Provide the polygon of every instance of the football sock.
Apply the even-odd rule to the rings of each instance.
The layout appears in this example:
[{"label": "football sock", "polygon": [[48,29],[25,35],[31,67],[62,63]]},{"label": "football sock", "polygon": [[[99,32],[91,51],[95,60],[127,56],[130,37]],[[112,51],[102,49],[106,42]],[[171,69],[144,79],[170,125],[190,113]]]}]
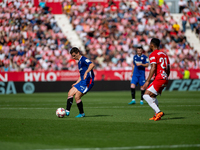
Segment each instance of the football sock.
[{"label": "football sock", "polygon": [[81,99],[77,101],[76,101],[78,109],[79,109],[79,113],[82,114],[84,113],[83,108],[83,104],[81,100]]},{"label": "football sock", "polygon": [[131,91],[132,99],[135,99],[135,88],[131,88]]},{"label": "football sock", "polygon": [[70,111],[73,101],[73,96],[69,96],[71,97],[68,97],[67,102],[66,110]]},{"label": "football sock", "polygon": [[143,100],[143,96],[145,92],[145,90],[141,90],[141,100]]},{"label": "football sock", "polygon": [[158,101],[156,97],[154,100],[157,106],[158,106]]},{"label": "football sock", "polygon": [[152,106],[152,108],[155,112],[156,113],[160,112],[160,110],[156,104],[154,98],[152,98],[148,95],[146,93],[143,97],[147,102],[148,103],[151,108]]}]

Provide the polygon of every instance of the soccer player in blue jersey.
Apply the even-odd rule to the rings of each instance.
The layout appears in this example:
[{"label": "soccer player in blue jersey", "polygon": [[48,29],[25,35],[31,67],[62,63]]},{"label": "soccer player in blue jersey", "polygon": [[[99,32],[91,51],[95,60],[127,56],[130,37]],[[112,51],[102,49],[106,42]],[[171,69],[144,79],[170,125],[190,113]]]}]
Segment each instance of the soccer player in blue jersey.
[{"label": "soccer player in blue jersey", "polygon": [[135,97],[135,89],[138,83],[140,84],[141,93],[141,97],[140,104],[143,105],[143,97],[145,90],[143,87],[143,86],[145,82],[145,67],[148,67],[149,63],[148,57],[145,55],[141,53],[143,53],[143,49],[142,46],[139,46],[137,49],[137,55],[134,56],[133,59],[132,77],[131,84],[131,90],[132,100],[129,104],[128,102],[129,105],[134,104],[136,104]]},{"label": "soccer player in blue jersey", "polygon": [[66,116],[69,116],[71,107],[73,102],[73,97],[75,98],[79,111],[79,115],[75,116],[78,118],[81,117],[85,117],[85,114],[83,108],[83,104],[81,98],[84,94],[85,94],[93,87],[94,83],[94,79],[95,75],[94,74],[93,69],[95,66],[90,60],[80,54],[80,50],[78,48],[74,47],[73,47],[70,52],[71,55],[73,59],[78,60],[78,69],[79,67],[80,76],[76,83],[74,83],[68,93],[68,97],[66,109]]}]

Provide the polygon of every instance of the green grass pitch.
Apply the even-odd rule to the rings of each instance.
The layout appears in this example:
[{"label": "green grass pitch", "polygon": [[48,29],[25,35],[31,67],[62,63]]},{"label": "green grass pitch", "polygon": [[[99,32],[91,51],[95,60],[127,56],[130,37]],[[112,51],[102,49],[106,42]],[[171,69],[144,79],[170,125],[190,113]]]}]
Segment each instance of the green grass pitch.
[{"label": "green grass pitch", "polygon": [[61,107],[66,108],[67,93],[44,93],[28,95],[24,94],[10,95],[0,95],[0,150],[37,150],[41,149],[50,150],[62,150],[79,149],[88,150],[127,149],[179,149],[200,150],[200,92],[163,92],[162,96],[158,96],[159,105],[161,110],[164,111],[165,115],[160,121],[149,121],[148,119],[155,114],[145,101],[143,106],[139,105],[140,96],[140,92],[136,91],[136,100],[137,104],[133,105],[128,105],[131,99],[131,95],[129,91],[115,92],[90,92],[83,97],[82,99],[86,116],[85,118],[74,118],[78,113],[78,109],[75,102],[73,103],[69,117],[57,118],[55,113],[57,108]]}]

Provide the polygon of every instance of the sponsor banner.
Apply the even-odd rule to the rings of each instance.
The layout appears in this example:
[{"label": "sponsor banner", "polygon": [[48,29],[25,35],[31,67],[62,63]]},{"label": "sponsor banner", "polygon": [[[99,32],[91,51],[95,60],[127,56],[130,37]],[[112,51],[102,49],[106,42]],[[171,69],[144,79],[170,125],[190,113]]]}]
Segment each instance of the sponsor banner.
[{"label": "sponsor banner", "polygon": [[[62,14],[62,7],[61,2],[64,0],[43,0],[46,2],[46,6],[50,7],[51,9],[52,7],[51,13],[56,14]],[[34,0],[34,5],[37,6],[38,6],[41,0]]]},{"label": "sponsor banner", "polygon": [[188,70],[190,71],[190,78],[193,79],[200,79],[200,69],[192,69]]},{"label": "sponsor banner", "polygon": [[77,71],[52,71],[48,72],[9,72],[5,73],[5,72],[0,73],[0,81],[6,82],[9,81],[13,81],[34,82],[32,81],[39,82],[43,82],[48,81],[46,82],[55,81],[76,81],[79,77],[79,72]]},{"label": "sponsor banner", "polygon": [[[68,92],[74,83],[73,81],[66,81],[48,82],[15,82],[9,81],[11,82],[0,82],[0,94],[14,94],[21,93],[30,94],[44,92]],[[128,81],[96,81],[95,84],[91,90],[92,91],[115,91],[128,90],[130,89],[130,85]]]},{"label": "sponsor banner", "polygon": [[[5,82],[11,81],[20,82],[42,82],[63,81],[76,81],[79,77],[79,72],[77,71],[56,71],[36,72],[32,71],[34,72],[1,72],[0,75],[0,81]],[[95,80],[98,81],[111,81],[109,80],[115,81],[119,80],[124,81],[130,81],[132,77],[131,74],[132,74],[131,70],[126,70],[106,71],[102,71],[94,70],[95,76]],[[182,79],[183,75],[181,74],[183,73],[178,70],[171,70],[170,76],[169,79]],[[200,69],[194,70],[195,69],[191,70],[190,69],[191,79],[200,79]],[[147,79],[149,72],[149,70],[146,70],[145,75]]]},{"label": "sponsor banner", "polygon": [[[68,92],[74,82],[72,81],[67,81],[47,82],[15,82],[11,81],[9,82],[0,82],[0,94],[14,94],[21,93],[30,94],[44,92]],[[165,90],[170,91],[200,91],[200,79],[196,79],[192,80],[193,79],[190,79],[186,80],[169,80],[168,84]],[[128,81],[95,81],[95,83],[91,91],[129,91],[130,89],[130,82]],[[140,90],[139,84],[136,88],[136,90]]]},{"label": "sponsor banner", "polygon": [[200,91],[200,80],[198,79],[190,80],[192,79],[189,79],[185,80],[171,80],[169,81],[167,86],[166,89],[166,90],[171,91],[177,90],[178,91]]}]

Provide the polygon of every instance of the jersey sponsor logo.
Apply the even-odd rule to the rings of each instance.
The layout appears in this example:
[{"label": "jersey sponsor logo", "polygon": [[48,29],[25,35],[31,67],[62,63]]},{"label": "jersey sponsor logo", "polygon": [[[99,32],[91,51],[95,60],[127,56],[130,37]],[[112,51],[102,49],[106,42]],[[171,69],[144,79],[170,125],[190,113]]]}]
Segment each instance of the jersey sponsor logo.
[{"label": "jersey sponsor logo", "polygon": [[88,63],[91,61],[88,59],[84,60]]},{"label": "jersey sponsor logo", "polygon": [[151,57],[150,60],[155,59],[155,57]]},{"label": "jersey sponsor logo", "polygon": [[135,61],[135,63],[142,63],[142,61]]}]

